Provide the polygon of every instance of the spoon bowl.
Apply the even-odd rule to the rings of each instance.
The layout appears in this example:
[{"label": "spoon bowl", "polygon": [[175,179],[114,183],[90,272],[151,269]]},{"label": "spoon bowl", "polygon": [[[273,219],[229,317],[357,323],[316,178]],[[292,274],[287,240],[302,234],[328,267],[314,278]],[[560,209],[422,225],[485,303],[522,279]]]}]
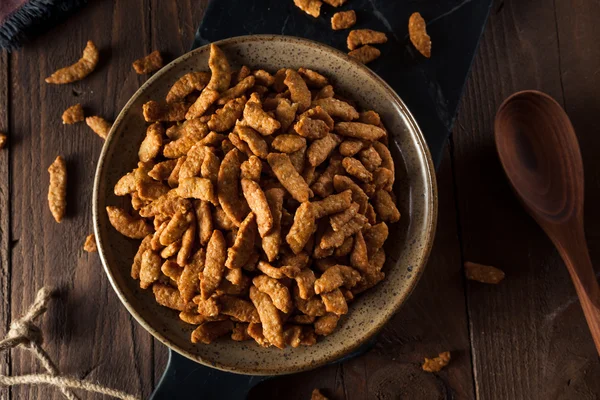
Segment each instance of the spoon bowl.
[{"label": "spoon bowl", "polygon": [[537,91],[526,91],[514,94],[502,104],[497,114],[495,126],[497,150],[507,176],[517,194],[530,211],[550,222],[561,223],[583,211],[583,165],[575,132],[568,117],[560,105],[552,97]]},{"label": "spoon bowl", "polygon": [[587,249],[583,224],[584,179],[583,166],[579,145],[572,124],[562,107],[551,97],[538,91],[524,91],[516,93],[505,100],[498,110],[495,121],[495,139],[499,157],[506,174],[515,192],[529,213],[543,229],[557,248],[567,267],[578,295],[597,350],[600,355],[600,291]]}]

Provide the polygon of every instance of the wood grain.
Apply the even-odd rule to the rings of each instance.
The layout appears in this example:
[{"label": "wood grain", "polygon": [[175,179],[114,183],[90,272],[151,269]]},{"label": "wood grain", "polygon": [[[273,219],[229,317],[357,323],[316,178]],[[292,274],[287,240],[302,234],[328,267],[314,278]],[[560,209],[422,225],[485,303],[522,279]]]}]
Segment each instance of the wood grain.
[{"label": "wood grain", "polygon": [[[488,286],[474,282],[468,282],[467,292],[477,396],[481,399],[545,399],[549,398],[592,399],[600,392],[600,383],[596,378],[600,372],[600,364],[566,269],[550,242],[520,206],[510,189],[495,153],[492,131],[493,116],[502,99],[517,90],[538,89],[551,95],[564,105],[562,57],[559,46],[559,33],[555,28],[560,10],[530,2],[505,1],[491,17],[471,74],[453,136],[454,146],[453,152],[463,255],[465,260],[493,265],[506,271],[507,277],[499,286]],[[588,74],[583,63],[571,59],[568,67],[573,76]],[[592,32],[584,34],[579,31],[578,41],[591,40]],[[592,179],[587,188],[598,194],[597,180]],[[598,228],[588,226],[588,236],[598,236]],[[575,122],[580,118],[594,118],[590,115],[571,115]],[[573,7],[570,1],[557,1],[564,8]],[[570,9],[571,17],[586,10]],[[598,80],[585,83],[590,87],[598,87]],[[584,150],[584,162],[589,166],[593,159],[587,158]],[[579,132],[587,137],[590,132]]]},{"label": "wood grain", "polygon": [[[112,120],[142,82],[130,67],[136,51],[148,44],[144,42],[148,34],[144,25],[147,8],[143,1],[113,2],[92,2],[62,24],[10,56],[11,86],[11,129],[12,231],[11,236],[14,243],[11,267],[11,313],[17,316],[29,305],[38,289],[44,285],[58,287],[59,295],[43,319],[46,348],[63,373],[77,375],[109,386],[145,396],[150,393],[152,382],[151,336],[133,320],[117,298],[104,274],[97,254],[87,254],[82,249],[83,240],[92,231],[91,212],[92,187],[96,164],[103,142],[83,123],[71,126],[61,124],[61,114],[68,106],[80,102],[88,114],[98,114]],[[78,58],[87,39],[92,39],[100,49],[101,59],[96,71],[84,80],[68,85],[51,86],[42,80],[57,68],[71,63]],[[68,210],[66,219],[60,224],[54,222],[47,207],[48,166],[58,154],[66,158],[68,173]],[[13,398],[63,399],[59,392],[49,387],[23,387],[13,388]],[[40,370],[29,354],[18,351],[13,353],[12,373],[25,373]]]},{"label": "wood grain", "polygon": [[[451,166],[448,151],[438,171],[439,197],[439,217],[435,243],[428,265],[418,285],[406,304],[381,332],[373,349],[365,355],[339,365],[333,365],[296,375],[283,377],[268,381],[253,390],[249,399],[279,399],[283,397],[293,399],[308,399],[313,388],[323,388],[335,399],[393,399],[397,398],[418,399],[474,399],[474,393],[467,319],[457,229]],[[435,375],[422,371],[421,366],[424,357],[431,357],[448,350],[452,352],[452,366]]]},{"label": "wood grain", "polygon": [[[9,175],[10,153],[10,149],[11,143],[9,131],[9,106],[10,102],[9,87],[9,55],[4,51],[0,53],[0,131],[8,135],[9,140],[5,148],[0,151],[0,337],[3,337],[7,333],[11,318],[10,303],[10,289],[11,285],[10,274],[10,253],[11,249],[10,240],[10,179]],[[10,373],[10,352],[3,352],[0,356],[0,374],[6,374]],[[0,387],[0,399],[8,399],[10,395],[10,388]]]}]

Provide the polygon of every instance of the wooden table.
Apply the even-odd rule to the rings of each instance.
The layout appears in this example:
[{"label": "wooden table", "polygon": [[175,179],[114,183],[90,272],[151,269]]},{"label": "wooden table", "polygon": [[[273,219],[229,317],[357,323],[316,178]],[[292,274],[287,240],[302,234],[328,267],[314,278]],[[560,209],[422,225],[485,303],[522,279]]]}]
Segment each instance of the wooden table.
[{"label": "wooden table", "polygon": [[[407,304],[385,328],[372,352],[352,361],[270,381],[257,388],[252,398],[307,399],[313,387],[325,388],[333,399],[597,399],[600,395],[600,364],[567,272],[548,239],[519,206],[504,177],[494,149],[492,123],[496,108],[505,97],[517,90],[537,88],[555,97],[570,114],[581,143],[586,173],[586,214],[588,241],[594,261],[600,261],[600,176],[598,123],[600,79],[600,4],[597,0],[505,1],[495,4],[467,85],[458,119],[438,175],[440,201],[438,230],[435,246],[423,278]],[[58,288],[60,295],[42,321],[47,350],[57,360],[61,371],[148,397],[164,369],[167,351],[133,320],[118,300],[102,270],[98,255],[82,252],[83,238],[92,231],[91,198],[95,165],[103,142],[84,125],[62,126],[61,111],[80,101],[88,112],[113,118],[145,79],[132,72],[131,61],[158,48],[171,60],[187,51],[207,1],[130,0],[126,1],[93,1],[74,16],[14,54],[0,53],[0,131],[9,132],[9,147],[0,153],[0,335],[31,302],[37,289],[48,284]],[[42,81],[53,69],[78,58],[87,39],[93,39],[101,50],[101,64],[89,78],[71,85],[51,86]],[[48,166],[59,153],[69,162],[68,218],[56,225],[47,207]],[[498,287],[465,281],[461,269],[465,260],[495,265],[506,271],[507,277]],[[1,373],[26,373],[40,370],[27,352],[17,351],[1,355]],[[0,399],[41,399],[62,398],[55,389],[20,387],[0,390]],[[452,365],[437,375],[420,370],[422,358],[448,349],[453,353]]]}]

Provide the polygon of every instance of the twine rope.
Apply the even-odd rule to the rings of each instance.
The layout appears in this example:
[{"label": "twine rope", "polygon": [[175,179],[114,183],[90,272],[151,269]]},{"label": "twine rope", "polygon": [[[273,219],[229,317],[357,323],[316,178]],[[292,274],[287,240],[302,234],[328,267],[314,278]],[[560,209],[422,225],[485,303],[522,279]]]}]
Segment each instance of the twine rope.
[{"label": "twine rope", "polygon": [[71,389],[79,389],[111,396],[123,400],[139,400],[139,398],[124,392],[93,383],[74,377],[59,375],[58,368],[42,347],[43,335],[41,329],[33,322],[46,312],[52,293],[50,289],[44,287],[38,291],[34,302],[23,316],[10,324],[10,329],[5,338],[0,341],[0,352],[14,348],[20,347],[32,352],[48,373],[30,374],[18,376],[10,376],[0,375],[0,386],[33,385],[49,385],[57,387],[68,400],[79,400]]}]

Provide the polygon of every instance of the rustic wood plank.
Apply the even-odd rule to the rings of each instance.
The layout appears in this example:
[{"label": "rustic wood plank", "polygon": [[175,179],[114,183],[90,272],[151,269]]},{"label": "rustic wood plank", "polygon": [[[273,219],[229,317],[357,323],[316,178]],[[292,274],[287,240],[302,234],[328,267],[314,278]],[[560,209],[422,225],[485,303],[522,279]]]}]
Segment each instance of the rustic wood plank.
[{"label": "rustic wood plank", "polygon": [[[11,56],[11,177],[14,189],[11,194],[12,208],[12,237],[15,242],[11,266],[11,315],[18,315],[29,305],[38,289],[45,285],[59,288],[59,298],[51,306],[42,323],[46,348],[63,373],[78,375],[102,384],[147,397],[151,390],[152,360],[151,336],[133,320],[117,298],[104,274],[97,254],[88,254],[82,251],[83,239],[92,231],[91,210],[92,187],[96,164],[103,142],[83,123],[71,126],[61,125],[61,113],[69,106],[80,101],[88,114],[98,114],[112,120],[142,82],[131,68],[134,52],[148,46],[146,21],[148,10],[147,4],[141,0],[124,2],[91,2],[65,22]],[[71,63],[79,57],[87,39],[93,39],[101,51],[101,60],[96,71],[84,80],[72,84],[52,86],[42,80],[55,69]],[[46,197],[48,181],[47,168],[58,154],[66,158],[68,169],[68,211],[66,219],[60,224],[55,223],[48,209]],[[24,387],[13,388],[13,398],[63,399],[59,392],[49,387]],[[18,351],[13,354],[12,373],[25,373],[40,370],[28,353]]]},{"label": "rustic wood plank", "polygon": [[[568,106],[571,100],[579,112],[572,114],[584,145],[584,161],[588,170],[588,197],[596,200],[600,192],[597,185],[598,167],[592,146],[600,144],[593,133],[584,130],[594,126],[599,103],[594,103],[596,113],[590,109],[591,90],[598,87],[598,79],[580,57],[584,55],[597,64],[599,52],[590,48],[598,33],[595,21],[600,14],[600,9],[590,1],[577,2],[588,7],[581,8],[568,1],[558,1],[556,10],[549,4],[542,8],[530,2],[507,1],[499,3],[491,18],[472,71],[454,133],[454,161],[464,260],[494,265],[505,270],[508,278],[496,287],[469,281],[467,292],[476,382],[477,397],[481,399],[593,399],[600,393],[600,383],[596,378],[600,372],[600,364],[566,269],[550,242],[523,210],[509,188],[495,151],[493,139],[493,119],[495,111],[503,99],[514,91],[526,89],[541,89]],[[600,228],[587,224],[588,237],[597,239]],[[570,87],[570,97],[563,96],[563,87]],[[587,100],[577,98],[581,92],[589,94]],[[572,83],[580,78],[578,86]],[[597,260],[598,252],[591,256]]]},{"label": "rustic wood plank", "polygon": [[[333,365],[301,374],[283,377],[264,383],[252,392],[251,399],[268,398],[308,399],[314,387],[324,388],[334,399],[385,399],[392,398],[425,399],[443,398],[474,399],[474,394],[469,336],[460,259],[460,248],[457,237],[456,213],[450,160],[448,151],[438,173],[439,197],[439,217],[435,243],[428,265],[420,282],[406,304],[388,324],[379,336],[374,348],[367,354],[339,365]],[[424,357],[432,357],[445,350],[452,351],[453,358],[451,366],[435,375],[422,371],[421,366]]]},{"label": "rustic wood plank", "polygon": [[[11,317],[10,302],[10,289],[11,285],[10,276],[10,182],[9,170],[10,153],[10,139],[4,150],[0,150],[0,297],[0,337],[4,337],[8,331]],[[10,99],[9,86],[9,54],[4,51],[0,53],[0,132],[6,133],[10,137],[8,124]],[[0,356],[0,374],[10,374],[10,352],[3,352]],[[8,399],[10,395],[10,388],[0,387],[0,399]]]},{"label": "rustic wood plank", "polygon": [[[169,62],[188,52],[192,44],[195,32],[206,10],[209,0],[194,1],[188,0],[175,2],[155,0],[151,0],[150,24],[151,38],[149,51],[158,50],[162,53],[165,62]],[[168,349],[158,340],[154,340],[154,379],[157,384],[164,371],[168,356]]]}]

